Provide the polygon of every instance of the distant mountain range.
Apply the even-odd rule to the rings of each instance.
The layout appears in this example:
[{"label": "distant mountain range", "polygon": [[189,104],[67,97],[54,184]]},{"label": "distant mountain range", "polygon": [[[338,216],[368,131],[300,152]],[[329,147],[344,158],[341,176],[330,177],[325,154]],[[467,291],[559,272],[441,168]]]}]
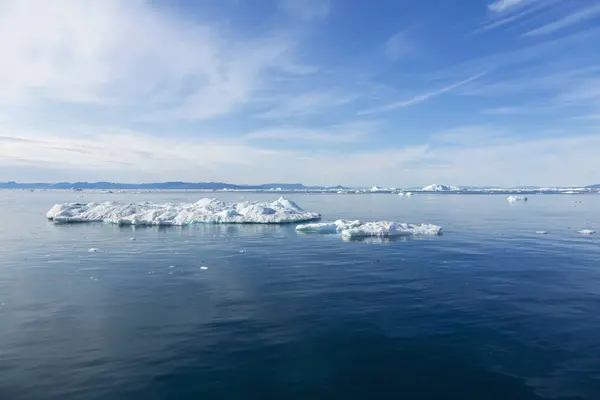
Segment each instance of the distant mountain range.
[{"label": "distant mountain range", "polygon": [[[168,182],[142,183],[137,184],[108,182],[68,182],[46,183],[25,183],[10,181],[8,182],[0,182],[0,189],[102,189],[107,190],[130,189],[136,189],[181,190],[185,189],[208,190],[221,190],[225,189],[234,190],[267,190],[271,189],[292,190],[338,190],[365,189],[360,187],[330,186],[307,186],[297,183],[293,184],[283,183],[272,183],[256,185],[240,185],[221,182],[184,182],[180,181]],[[444,185],[431,185],[420,189],[416,187],[411,189],[428,191],[463,190],[478,190],[496,188],[498,186],[465,186],[455,187]],[[513,189],[519,189],[521,190],[528,189],[534,190],[542,188],[538,186],[521,186]],[[595,184],[584,187],[588,189],[600,189],[600,184]]]},{"label": "distant mountain range", "polygon": [[169,189],[194,189],[217,190],[227,189],[238,190],[242,189],[253,190],[267,190],[271,189],[292,190],[297,190],[348,189],[348,188],[341,186],[326,187],[322,186],[305,186],[302,184],[295,184],[275,183],[256,185],[239,185],[220,182],[168,182],[146,183],[135,184],[106,182],[69,182],[47,183],[21,183],[12,181],[10,182],[0,182],[0,188],[31,189],[160,189],[164,190]]}]

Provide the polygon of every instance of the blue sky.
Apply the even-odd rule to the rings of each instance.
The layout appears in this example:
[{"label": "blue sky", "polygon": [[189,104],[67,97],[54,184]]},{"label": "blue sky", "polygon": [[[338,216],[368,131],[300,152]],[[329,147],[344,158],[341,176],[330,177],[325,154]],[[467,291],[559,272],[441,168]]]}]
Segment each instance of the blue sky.
[{"label": "blue sky", "polygon": [[600,4],[591,0],[376,0],[152,0],[55,0],[4,0],[0,2],[0,37],[0,68],[0,180],[38,181],[103,180],[127,182],[177,180],[243,183],[300,182],[307,184],[408,186],[441,183],[460,185],[582,185],[600,182]]}]

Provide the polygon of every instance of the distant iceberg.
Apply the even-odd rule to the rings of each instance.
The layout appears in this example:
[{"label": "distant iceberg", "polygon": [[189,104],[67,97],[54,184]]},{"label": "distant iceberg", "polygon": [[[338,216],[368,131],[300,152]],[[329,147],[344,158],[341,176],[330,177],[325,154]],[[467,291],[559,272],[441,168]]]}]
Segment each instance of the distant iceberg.
[{"label": "distant iceberg", "polygon": [[597,233],[593,230],[587,229],[582,230],[578,231],[579,234],[586,235],[591,235]]},{"label": "distant iceberg", "polygon": [[433,236],[442,234],[442,227],[436,225],[424,224],[419,225],[387,221],[371,222],[364,223],[360,221],[337,220],[331,223],[318,223],[299,225],[295,229],[300,232],[329,233],[339,233],[343,238],[348,239],[371,237],[387,238],[391,237],[422,236]]},{"label": "distant iceberg", "polygon": [[282,197],[273,202],[253,202],[227,203],[214,199],[204,198],[195,203],[171,203],[159,204],[147,202],[141,203],[118,203],[114,202],[96,203],[71,203],[57,204],[50,209],[46,216],[55,223],[102,222],[124,225],[168,225],[180,226],[201,223],[219,223],[242,224],[246,223],[267,224],[278,224],[302,222],[320,219],[320,214],[305,211],[294,202]]},{"label": "distant iceberg", "polygon": [[422,188],[421,191],[436,191],[434,192],[443,191],[457,191],[461,190],[457,187],[452,186],[448,185],[438,184],[431,184],[433,185],[429,185]]},{"label": "distant iceberg", "polygon": [[509,196],[508,198],[507,196],[507,201],[511,203],[522,201],[526,201],[525,202],[528,200],[527,197],[515,196]]}]

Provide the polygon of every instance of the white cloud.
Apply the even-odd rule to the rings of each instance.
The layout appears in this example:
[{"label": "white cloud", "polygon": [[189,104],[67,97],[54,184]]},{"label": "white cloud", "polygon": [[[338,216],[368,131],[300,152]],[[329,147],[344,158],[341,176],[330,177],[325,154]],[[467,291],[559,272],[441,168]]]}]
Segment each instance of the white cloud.
[{"label": "white cloud", "polygon": [[409,37],[407,32],[402,31],[396,33],[387,39],[385,46],[384,51],[387,57],[395,60],[402,57],[412,53],[415,49],[414,45],[412,41]]},{"label": "white cloud", "polygon": [[522,5],[528,1],[529,0],[498,0],[488,5],[488,9],[491,11],[498,12],[502,12],[518,6]]},{"label": "white cloud", "polygon": [[275,99],[275,105],[267,111],[256,115],[259,118],[277,119],[290,118],[324,113],[332,108],[341,106],[349,103],[357,99],[357,95],[351,95],[330,91],[323,92],[319,91],[314,91],[295,95],[288,95],[283,98],[279,98]]},{"label": "white cloud", "polygon": [[[428,182],[443,181],[466,185],[491,184],[510,186],[531,184],[548,185],[579,185],[596,183],[600,160],[596,154],[600,144],[600,133],[592,131],[584,135],[572,136],[572,131],[553,138],[522,140],[498,128],[475,127],[458,128],[436,135],[430,145],[424,144],[350,153],[324,148],[317,153],[310,151],[278,151],[262,149],[241,141],[207,138],[178,138],[156,137],[140,132],[83,127],[72,131],[69,137],[37,131],[20,131],[7,127],[0,131],[0,180],[44,180],[52,170],[51,181],[70,180],[154,181],[177,180],[204,181],[210,180],[240,183],[262,183],[270,181],[297,181],[308,184],[325,184],[407,186],[422,185]],[[92,136],[83,136],[80,132],[87,132]]]},{"label": "white cloud", "polygon": [[583,22],[586,20],[594,18],[600,15],[600,5],[594,5],[577,11],[555,21],[525,33],[524,36],[536,36],[550,34],[560,30]]},{"label": "white cloud", "polygon": [[172,108],[174,113],[193,119],[209,118],[230,112],[246,101],[260,84],[263,73],[280,65],[290,66],[289,53],[292,44],[285,36],[274,33],[271,37],[251,38],[241,41],[222,30],[217,31],[208,24],[194,23],[163,11],[159,12],[148,1],[91,0],[83,2],[76,0],[37,1],[33,0],[7,0],[2,2],[0,10],[0,36],[8,40],[0,40],[0,85],[3,89],[0,95],[0,102],[7,104],[32,104],[51,101],[86,102],[114,105],[133,105],[151,108],[153,100],[161,102],[162,108]]},{"label": "white cloud", "polygon": [[358,121],[347,123],[316,129],[285,127],[271,128],[254,131],[244,135],[244,139],[254,141],[265,141],[269,142],[276,141],[303,142],[314,142],[318,144],[331,143],[354,143],[364,140],[366,136],[373,132],[381,125],[379,121]]},{"label": "white cloud", "polygon": [[280,7],[292,16],[297,18],[306,20],[319,19],[323,19],[329,14],[331,5],[330,0],[279,0]]},{"label": "white cloud", "polygon": [[357,114],[364,115],[385,112],[394,110],[410,106],[424,102],[430,99],[451,91],[478,79],[485,75],[484,73],[480,73],[462,81],[455,83],[439,89],[421,94],[407,100],[402,101],[375,108],[362,111]]}]

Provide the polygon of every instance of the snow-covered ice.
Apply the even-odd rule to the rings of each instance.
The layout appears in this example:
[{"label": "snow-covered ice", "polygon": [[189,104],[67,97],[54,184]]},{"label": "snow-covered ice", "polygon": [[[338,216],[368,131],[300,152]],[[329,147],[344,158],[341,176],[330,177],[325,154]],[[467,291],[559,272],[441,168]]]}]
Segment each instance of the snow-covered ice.
[{"label": "snow-covered ice", "polygon": [[593,230],[587,229],[582,230],[578,231],[578,233],[584,235],[589,235],[597,233]]},{"label": "snow-covered ice", "polygon": [[414,194],[411,192],[406,192],[405,195],[407,196],[411,196]]},{"label": "snow-covered ice", "polygon": [[348,239],[370,237],[388,237],[411,236],[422,236],[441,235],[442,229],[439,225],[421,224],[420,225],[385,221],[363,223],[360,221],[339,220],[331,223],[321,223],[298,225],[295,229],[300,232],[329,233],[340,233],[342,237]]},{"label": "snow-covered ice", "polygon": [[508,198],[507,196],[507,201],[511,203],[522,201],[526,201],[528,200],[527,197],[515,196],[509,196]]},{"label": "snow-covered ice", "polygon": [[440,184],[434,184],[423,187],[421,190],[424,191],[456,191],[461,190],[458,188],[453,186]]},{"label": "snow-covered ice", "polygon": [[315,223],[298,225],[295,229],[300,232],[325,233],[338,233],[344,230],[360,226],[364,223],[358,220],[353,221],[345,220],[338,220],[331,223]]},{"label": "snow-covered ice", "polygon": [[255,202],[227,203],[214,199],[204,198],[195,203],[166,203],[162,204],[146,202],[142,203],[119,203],[115,202],[95,203],[71,203],[57,204],[48,211],[47,218],[57,223],[94,222],[104,222],[125,225],[174,225],[179,226],[200,223],[244,223],[277,224],[302,222],[320,219],[320,214],[305,211],[291,200],[281,197],[273,202]]},{"label": "snow-covered ice", "polygon": [[342,237],[349,239],[368,237],[388,237],[411,236],[428,236],[439,235],[443,232],[440,226],[428,224],[424,224],[416,225],[403,223],[384,221],[379,222],[372,222],[366,223],[360,226],[341,231]]}]

